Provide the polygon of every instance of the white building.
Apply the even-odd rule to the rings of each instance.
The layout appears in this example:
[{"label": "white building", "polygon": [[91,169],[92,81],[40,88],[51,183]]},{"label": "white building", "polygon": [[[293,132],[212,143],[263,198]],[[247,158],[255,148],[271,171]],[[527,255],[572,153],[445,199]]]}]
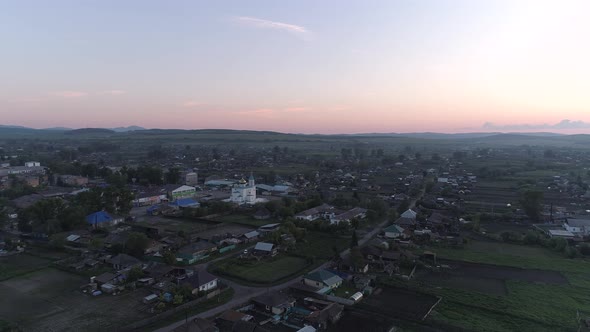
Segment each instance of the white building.
[{"label": "white building", "polygon": [[32,161],[28,162],[25,162],[25,167],[37,167],[41,166],[40,162]]},{"label": "white building", "polygon": [[256,203],[256,189],[255,180],[252,174],[247,182],[243,179],[233,186],[231,193],[230,202],[236,203],[240,205],[245,204],[252,205]]},{"label": "white building", "polygon": [[198,185],[198,173],[196,172],[190,172],[185,175],[185,184],[190,186],[194,186]]},{"label": "white building", "polygon": [[584,236],[590,234],[590,219],[577,219],[569,218],[563,225],[566,230],[576,235],[580,235]]}]

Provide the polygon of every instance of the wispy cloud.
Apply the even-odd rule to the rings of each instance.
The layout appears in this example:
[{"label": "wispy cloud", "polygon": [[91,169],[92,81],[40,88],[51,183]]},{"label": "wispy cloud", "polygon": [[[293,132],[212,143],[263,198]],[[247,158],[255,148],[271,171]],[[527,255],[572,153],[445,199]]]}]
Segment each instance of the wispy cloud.
[{"label": "wispy cloud", "polygon": [[266,29],[271,29],[284,31],[295,34],[300,36],[304,36],[308,35],[312,32],[305,27],[297,25],[281,22],[273,21],[257,18],[245,16],[238,16],[240,17],[235,17],[235,21],[250,26]]},{"label": "wispy cloud", "polygon": [[249,116],[266,117],[274,115],[275,111],[272,109],[264,108],[260,108],[262,109],[249,110],[233,112],[235,113],[233,114],[245,116]]},{"label": "wispy cloud", "polygon": [[284,108],[283,111],[288,112],[302,112],[309,111],[312,109],[309,107],[287,107],[289,108]]},{"label": "wispy cloud", "polygon": [[565,119],[555,124],[515,124],[501,125],[495,124],[491,122],[487,122],[483,124],[482,129],[489,130],[555,130],[578,129],[586,129],[590,128],[590,122],[579,121],[573,121]]},{"label": "wispy cloud", "polygon": [[64,90],[62,91],[57,91],[49,92],[48,95],[54,97],[62,98],[66,99],[79,98],[91,96],[96,96],[105,95],[114,96],[121,95],[127,92],[123,90],[106,90],[94,92],[81,91],[73,90]]},{"label": "wispy cloud", "polygon": [[203,105],[203,103],[191,100],[192,101],[187,101],[181,104],[182,107],[186,107],[187,108],[199,106]]},{"label": "wispy cloud", "polygon": [[96,94],[100,95],[121,95],[126,93],[126,91],[122,90],[104,90],[106,91],[101,91]]},{"label": "wispy cloud", "polygon": [[69,90],[65,91],[57,91],[51,92],[48,94],[55,97],[66,98],[79,98],[88,96],[89,94],[88,92],[80,91],[74,91]]}]

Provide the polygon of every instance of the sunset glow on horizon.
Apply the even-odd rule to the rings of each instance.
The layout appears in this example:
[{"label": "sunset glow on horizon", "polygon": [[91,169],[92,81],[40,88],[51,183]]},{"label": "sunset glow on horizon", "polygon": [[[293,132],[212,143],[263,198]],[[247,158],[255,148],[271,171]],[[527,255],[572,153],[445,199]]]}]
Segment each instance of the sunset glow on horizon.
[{"label": "sunset glow on horizon", "polygon": [[0,124],[39,127],[114,127],[136,125],[148,128],[204,129],[211,128],[266,130],[294,133],[453,132],[473,131],[590,133],[590,20],[590,2],[585,0],[545,1],[520,0],[328,1],[113,1],[31,1],[6,2],[0,14],[1,64],[0,79]]}]

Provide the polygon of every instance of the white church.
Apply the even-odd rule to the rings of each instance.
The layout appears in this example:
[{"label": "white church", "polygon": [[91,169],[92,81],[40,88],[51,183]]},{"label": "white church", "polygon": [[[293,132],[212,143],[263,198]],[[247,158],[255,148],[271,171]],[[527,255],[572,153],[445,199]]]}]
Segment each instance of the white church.
[{"label": "white church", "polygon": [[254,176],[251,174],[248,181],[241,179],[238,183],[233,185],[231,192],[230,202],[236,203],[240,205],[246,204],[253,205],[257,203],[256,194],[256,189]]}]

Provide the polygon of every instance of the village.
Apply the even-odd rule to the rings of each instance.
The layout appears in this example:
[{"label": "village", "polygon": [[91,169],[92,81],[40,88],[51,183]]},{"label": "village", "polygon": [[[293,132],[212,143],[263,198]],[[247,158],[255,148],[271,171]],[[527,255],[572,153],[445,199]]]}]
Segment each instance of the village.
[{"label": "village", "polygon": [[[7,301],[40,303],[27,310],[5,305],[0,317],[8,326],[29,331],[53,330],[190,331],[358,331],[361,325],[373,331],[392,331],[396,328],[453,328],[479,329],[489,313],[472,302],[473,293],[486,297],[506,298],[530,290],[526,282],[554,287],[572,287],[565,292],[578,292],[588,277],[590,219],[587,164],[590,156],[576,151],[527,150],[521,147],[467,148],[428,153],[411,146],[394,147],[400,151],[378,144],[374,147],[342,147],[329,158],[313,158],[291,146],[239,150],[197,145],[162,149],[148,148],[146,155],[117,160],[104,151],[115,147],[93,145],[94,152],[80,148],[36,155],[25,147],[3,151],[0,167],[0,186],[3,196],[0,242],[0,292]],[[541,330],[578,325],[585,308],[564,307],[560,313],[533,323]],[[460,322],[454,315],[465,307],[482,319]],[[512,327],[532,319],[528,313],[521,313]],[[510,300],[511,307],[525,300]],[[76,319],[93,315],[94,319]]]}]

